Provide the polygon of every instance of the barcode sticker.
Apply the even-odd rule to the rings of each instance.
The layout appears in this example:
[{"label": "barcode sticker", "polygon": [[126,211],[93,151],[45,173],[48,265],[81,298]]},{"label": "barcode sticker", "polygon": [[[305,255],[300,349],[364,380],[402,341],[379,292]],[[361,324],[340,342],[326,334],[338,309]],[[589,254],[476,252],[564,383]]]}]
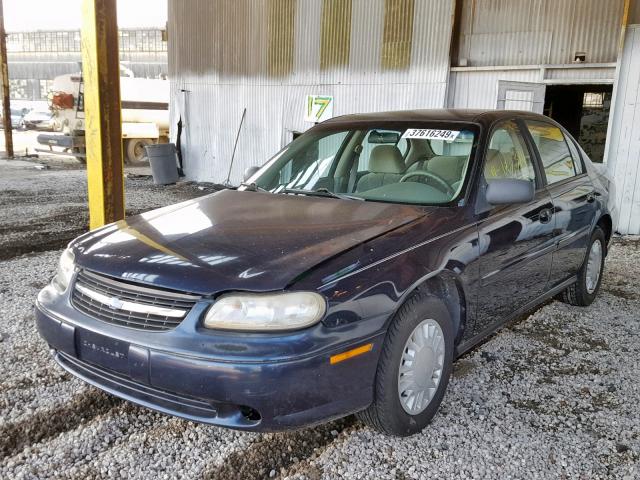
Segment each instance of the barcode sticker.
[{"label": "barcode sticker", "polygon": [[444,140],[450,142],[454,141],[460,133],[460,131],[447,130],[431,129],[407,129],[401,138],[417,139],[440,140]]}]

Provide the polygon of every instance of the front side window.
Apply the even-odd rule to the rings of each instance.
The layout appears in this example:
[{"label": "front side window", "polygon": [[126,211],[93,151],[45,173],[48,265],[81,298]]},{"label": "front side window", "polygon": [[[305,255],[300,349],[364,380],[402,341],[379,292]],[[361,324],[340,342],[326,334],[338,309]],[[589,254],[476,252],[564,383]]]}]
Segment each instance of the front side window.
[{"label": "front side window", "polygon": [[[452,125],[444,124],[407,124],[397,122],[391,125],[369,125],[365,127],[334,129],[327,127],[317,127],[297,138],[256,173],[249,181],[258,188],[280,194],[331,194],[369,201],[434,205],[452,202],[461,195],[477,137],[478,126],[459,124]],[[411,152],[418,161],[408,165],[405,159]]]},{"label": "front side window", "polygon": [[507,121],[497,126],[494,130],[490,139],[485,161],[484,172],[485,179],[488,181],[495,179],[514,179],[527,180],[535,182],[535,170],[523,137],[517,125],[514,121]]},{"label": "front side window", "polygon": [[553,184],[576,176],[579,172],[577,169],[565,138],[561,130],[557,127],[549,123],[536,121],[527,120],[526,124],[540,155],[542,165],[544,169],[548,184]]}]

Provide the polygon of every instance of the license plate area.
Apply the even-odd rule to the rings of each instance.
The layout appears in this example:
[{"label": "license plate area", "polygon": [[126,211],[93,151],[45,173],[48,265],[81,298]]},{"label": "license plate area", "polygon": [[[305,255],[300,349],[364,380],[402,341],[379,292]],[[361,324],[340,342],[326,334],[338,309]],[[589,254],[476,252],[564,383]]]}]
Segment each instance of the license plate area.
[{"label": "license plate area", "polygon": [[89,331],[81,329],[76,329],[76,350],[79,358],[84,361],[106,368],[122,373],[128,374],[128,359],[129,343],[114,339]]}]

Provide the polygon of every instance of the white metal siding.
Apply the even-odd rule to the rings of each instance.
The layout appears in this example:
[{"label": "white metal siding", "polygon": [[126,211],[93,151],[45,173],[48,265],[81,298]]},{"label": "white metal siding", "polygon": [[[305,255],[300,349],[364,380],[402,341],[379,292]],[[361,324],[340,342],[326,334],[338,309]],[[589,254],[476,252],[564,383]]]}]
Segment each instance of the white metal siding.
[{"label": "white metal siding", "polygon": [[495,109],[497,105],[498,85],[499,80],[523,82],[535,82],[539,80],[540,73],[539,69],[531,69],[527,70],[500,70],[478,71],[452,71],[450,78],[449,107],[454,108]]},{"label": "white metal siding", "polygon": [[305,94],[334,95],[334,115],[360,112],[418,108],[444,107],[449,70],[449,51],[453,0],[415,0],[410,63],[406,69],[384,70],[381,60],[385,0],[352,0],[349,60],[347,64],[320,70],[322,0],[296,0],[295,6],[294,44],[292,70],[288,75],[276,76],[267,74],[268,1],[264,0],[219,0],[214,3],[207,0],[170,0],[169,5],[169,61],[170,65],[172,136],[175,141],[177,119],[183,117],[182,149],[187,177],[194,180],[225,181],[242,110],[247,107],[245,122],[240,135],[231,178],[231,182],[239,182],[246,167],[262,163],[289,141],[293,130],[303,131],[312,125],[302,122]]},{"label": "white metal siding", "polygon": [[613,83],[615,75],[615,63],[611,64],[603,64],[597,67],[591,67],[588,65],[580,65],[580,68],[551,68],[545,69],[545,73],[544,80],[548,83],[558,83],[562,84],[569,83]]},{"label": "white metal siding", "polygon": [[615,96],[613,117],[610,123],[611,133],[607,153],[607,168],[616,185],[616,193],[614,201],[617,219],[617,230],[624,234],[640,234],[640,25],[628,27],[618,77],[618,83]]},{"label": "white metal siding", "polygon": [[546,64],[566,64],[574,61],[574,54],[579,51],[586,52],[586,61],[590,63],[615,62],[623,10],[624,0],[463,0],[459,58],[467,58],[469,66]]},{"label": "white metal siding", "polygon": [[629,24],[640,24],[640,0],[631,0],[631,7],[629,19]]}]

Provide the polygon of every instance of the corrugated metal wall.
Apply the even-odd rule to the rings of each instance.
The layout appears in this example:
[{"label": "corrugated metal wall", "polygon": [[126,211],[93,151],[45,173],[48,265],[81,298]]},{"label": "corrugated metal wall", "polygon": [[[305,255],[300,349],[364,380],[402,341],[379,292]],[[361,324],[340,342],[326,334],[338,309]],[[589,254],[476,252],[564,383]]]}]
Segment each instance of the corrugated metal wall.
[{"label": "corrugated metal wall", "polygon": [[527,69],[525,70],[498,70],[476,71],[457,71],[451,72],[448,106],[452,108],[466,108],[493,109],[497,108],[498,82],[501,80],[523,82],[538,82],[540,73],[539,69]]},{"label": "corrugated metal wall", "polygon": [[564,64],[573,62],[575,52],[586,52],[586,62],[593,63],[616,61],[618,43],[624,0],[461,0],[463,4],[461,23],[461,35],[458,60],[467,59],[469,66],[508,65]]},{"label": "corrugated metal wall", "polygon": [[610,123],[611,132],[607,152],[607,167],[616,185],[615,205],[617,210],[617,229],[620,233],[629,234],[640,234],[640,74],[640,25],[627,27],[624,49],[622,56],[614,101],[613,117]]},{"label": "corrugated metal wall", "polygon": [[218,0],[170,0],[169,5],[169,60],[172,91],[171,111],[173,136],[179,116],[183,118],[182,146],[187,177],[198,180],[221,181],[225,179],[243,109],[247,109],[231,177],[232,182],[239,182],[245,168],[263,162],[291,139],[291,132],[308,129],[312,125],[303,121],[305,95],[311,94],[334,95],[334,115],[359,112],[414,108],[442,107],[445,103],[449,66],[449,50],[453,0]]},{"label": "corrugated metal wall", "polygon": [[629,24],[640,24],[640,0],[631,0],[631,8],[629,18]]}]

